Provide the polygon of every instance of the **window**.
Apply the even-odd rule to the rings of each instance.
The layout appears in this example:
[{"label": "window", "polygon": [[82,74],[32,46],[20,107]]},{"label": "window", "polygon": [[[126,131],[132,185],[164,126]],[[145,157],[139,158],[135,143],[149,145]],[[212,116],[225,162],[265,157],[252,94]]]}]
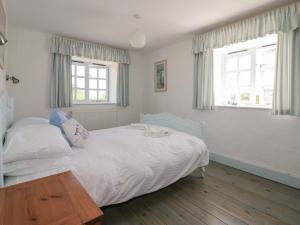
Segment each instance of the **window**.
[{"label": "window", "polygon": [[112,102],[112,98],[110,97],[111,89],[113,89],[111,83],[110,85],[111,77],[112,65],[100,64],[82,61],[78,61],[72,60],[72,88],[73,104],[90,104],[105,103]]},{"label": "window", "polygon": [[272,104],[273,94],[273,88],[275,76],[276,50],[276,35],[272,35],[262,39],[253,40],[239,44],[229,46],[222,49],[216,50],[214,54],[215,62],[214,66],[216,83],[215,82],[216,96],[216,105],[234,106],[238,106],[261,107],[270,108]]}]

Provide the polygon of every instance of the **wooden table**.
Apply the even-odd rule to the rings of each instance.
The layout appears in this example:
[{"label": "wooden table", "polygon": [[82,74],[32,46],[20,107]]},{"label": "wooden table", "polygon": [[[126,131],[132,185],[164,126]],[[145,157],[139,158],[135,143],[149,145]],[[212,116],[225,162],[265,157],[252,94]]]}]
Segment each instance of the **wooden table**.
[{"label": "wooden table", "polygon": [[0,225],[101,225],[101,219],[103,215],[102,211],[97,206],[75,177],[71,172],[65,172],[59,174],[12,186],[0,189]]}]

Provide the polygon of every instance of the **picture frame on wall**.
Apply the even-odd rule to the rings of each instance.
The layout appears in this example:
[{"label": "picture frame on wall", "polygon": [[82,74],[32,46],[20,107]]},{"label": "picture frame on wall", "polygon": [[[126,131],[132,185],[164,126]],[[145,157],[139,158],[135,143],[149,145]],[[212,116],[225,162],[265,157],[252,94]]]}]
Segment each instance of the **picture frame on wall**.
[{"label": "picture frame on wall", "polygon": [[154,82],[155,92],[166,92],[167,90],[167,60],[162,60],[160,61],[155,63],[154,66]]},{"label": "picture frame on wall", "polygon": [[[5,35],[6,33],[6,16],[3,3],[2,0],[0,0],[0,32]],[[5,54],[5,48],[4,46],[0,46],[0,69],[4,70]]]}]

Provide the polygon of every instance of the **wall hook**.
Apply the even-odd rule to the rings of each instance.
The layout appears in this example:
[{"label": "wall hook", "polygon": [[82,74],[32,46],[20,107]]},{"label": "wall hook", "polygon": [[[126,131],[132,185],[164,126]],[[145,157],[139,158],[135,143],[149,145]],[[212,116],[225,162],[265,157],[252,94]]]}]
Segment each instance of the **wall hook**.
[{"label": "wall hook", "polygon": [[13,84],[17,84],[21,81],[19,79],[13,76],[7,75],[6,76],[6,81],[7,81],[11,80]]}]

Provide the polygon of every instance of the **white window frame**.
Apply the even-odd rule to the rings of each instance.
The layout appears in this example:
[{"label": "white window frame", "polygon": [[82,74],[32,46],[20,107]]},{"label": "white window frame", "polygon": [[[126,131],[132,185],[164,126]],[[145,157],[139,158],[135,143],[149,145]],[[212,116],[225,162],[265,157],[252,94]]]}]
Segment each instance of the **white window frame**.
[{"label": "white window frame", "polygon": [[[109,96],[110,88],[110,82],[111,66],[109,65],[105,65],[93,63],[77,61],[76,60],[72,60],[72,66],[76,65],[84,66],[85,70],[85,76],[79,76],[78,77],[77,71],[77,67],[75,66],[75,74],[73,75],[72,73],[72,78],[74,77],[74,80],[75,84],[72,83],[72,103],[75,104],[103,104],[110,103],[110,94]],[[91,67],[100,68],[104,68],[107,70],[106,79],[102,78],[99,78],[99,74],[97,74],[97,78],[91,78],[89,75],[89,68]],[[84,90],[85,94],[85,100],[77,100],[76,97],[76,90],[80,89],[78,90]],[[79,77],[80,78],[84,78],[85,80],[85,87],[83,88],[78,88],[77,85],[77,78]],[[90,100],[89,95],[89,91],[93,90],[97,91],[97,100]],[[89,86],[89,80],[92,79],[97,80],[97,89],[93,88],[91,89]],[[104,101],[98,100],[99,98],[99,91],[106,91],[106,100]],[[106,80],[106,89],[100,89],[99,86],[99,80]],[[75,90],[75,100],[73,97],[73,93]]]},{"label": "white window frame", "polygon": [[[260,65],[256,64],[256,54],[257,50],[258,50],[268,47],[271,49],[276,51],[277,44],[270,44],[272,45],[261,46],[242,50],[234,52],[229,53],[225,53],[222,55],[222,59],[221,80],[223,85],[220,87],[224,90],[222,90],[222,93],[226,93],[226,78],[227,74],[231,72],[235,72],[237,73],[238,95],[238,97],[240,92],[239,89],[240,89],[239,82],[239,77],[241,72],[250,71],[251,80],[250,85],[250,89],[251,93],[250,100],[252,104],[242,104],[240,100],[237,101],[236,104],[231,104],[221,103],[217,106],[233,107],[242,108],[259,108],[270,109],[271,107],[270,105],[258,104],[253,104],[255,101],[256,103],[256,98],[257,88],[256,83],[258,68]],[[249,55],[251,60],[251,64],[250,69],[246,69],[240,70],[239,67],[239,58],[245,56]],[[226,71],[226,61],[232,58],[237,58],[237,69],[235,70],[230,71]],[[269,69],[272,67],[268,68]],[[275,79],[275,74],[274,77]]]}]

